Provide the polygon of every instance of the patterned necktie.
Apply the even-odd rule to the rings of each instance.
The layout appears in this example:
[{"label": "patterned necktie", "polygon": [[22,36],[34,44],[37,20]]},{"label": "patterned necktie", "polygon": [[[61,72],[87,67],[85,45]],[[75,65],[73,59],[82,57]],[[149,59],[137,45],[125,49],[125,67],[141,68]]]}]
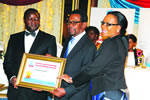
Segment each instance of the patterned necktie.
[{"label": "patterned necktie", "polygon": [[68,58],[67,57],[69,53],[74,40],[75,40],[74,37],[72,37],[68,44],[68,46],[64,55],[64,58]]},{"label": "patterned necktie", "polygon": [[31,35],[31,36],[35,37],[36,33],[34,32],[25,32],[26,37],[27,36]]}]

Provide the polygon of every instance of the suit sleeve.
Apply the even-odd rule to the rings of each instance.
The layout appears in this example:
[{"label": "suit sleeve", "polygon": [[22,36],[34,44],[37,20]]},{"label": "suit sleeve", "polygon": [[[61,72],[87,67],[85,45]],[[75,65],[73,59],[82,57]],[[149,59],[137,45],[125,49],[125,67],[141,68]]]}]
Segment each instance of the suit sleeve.
[{"label": "suit sleeve", "polygon": [[13,76],[15,75],[18,76],[14,73],[16,73],[15,70],[17,70],[11,67],[16,65],[16,63],[14,63],[14,60],[12,55],[13,53],[12,49],[12,45],[13,41],[12,36],[11,36],[8,43],[7,50],[5,55],[4,64],[3,63],[4,67],[4,70],[7,76],[8,80]]},{"label": "suit sleeve", "polygon": [[[73,78],[73,85],[75,85],[77,87],[85,83],[90,80],[95,76],[101,74],[105,66],[106,66],[111,62],[113,62],[111,61],[116,59],[114,59],[115,53],[114,47],[109,41],[109,45],[106,41],[103,45],[103,47],[99,49],[102,49],[99,54],[95,57],[94,61],[85,69],[79,73],[74,77]],[[107,45],[104,44],[107,43]]]},{"label": "suit sleeve", "polygon": [[48,49],[48,53],[51,54],[51,55],[56,57],[57,51],[56,40],[54,36],[52,36],[52,38],[50,40],[49,48]]}]

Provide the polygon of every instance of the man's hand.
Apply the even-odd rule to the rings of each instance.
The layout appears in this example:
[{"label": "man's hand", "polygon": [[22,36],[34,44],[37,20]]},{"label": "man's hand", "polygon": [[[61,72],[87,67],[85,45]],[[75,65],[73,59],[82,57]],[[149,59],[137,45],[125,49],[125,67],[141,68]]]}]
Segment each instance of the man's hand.
[{"label": "man's hand", "polygon": [[53,56],[52,55],[47,53],[46,55],[45,53],[45,56],[50,57],[55,57]]},{"label": "man's hand", "polygon": [[17,88],[19,87],[16,86],[16,82],[17,78],[15,77],[14,76],[11,80],[12,85],[13,83],[14,88],[18,89]]},{"label": "man's hand", "polygon": [[51,93],[59,98],[60,98],[66,94],[66,90],[65,92],[64,88],[58,88],[50,92]]}]

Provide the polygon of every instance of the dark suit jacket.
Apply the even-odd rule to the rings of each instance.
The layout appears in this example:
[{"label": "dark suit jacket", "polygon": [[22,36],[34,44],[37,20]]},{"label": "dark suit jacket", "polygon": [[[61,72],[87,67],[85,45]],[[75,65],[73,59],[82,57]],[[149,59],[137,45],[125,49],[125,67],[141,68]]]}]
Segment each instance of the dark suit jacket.
[{"label": "dark suit jacket", "polygon": [[86,82],[91,79],[92,79],[92,88],[91,92],[92,96],[93,96],[107,90],[124,89],[126,88],[126,86],[124,74],[124,69],[125,59],[127,54],[125,46],[120,36],[115,36],[115,37],[104,40],[104,41],[101,46],[98,52],[98,54],[93,62],[84,70],[77,75],[78,76],[73,77],[73,84],[77,87],[82,84]]},{"label": "dark suit jacket", "polygon": [[[71,51],[67,57],[67,60],[64,73],[70,75],[72,77],[74,76],[83,69],[86,68],[87,65],[92,62],[93,58],[95,57],[96,51],[96,47],[93,43],[88,37],[86,34],[78,41],[78,42],[75,46]],[[74,86],[63,81],[62,84],[62,86],[65,90],[67,94],[63,97],[61,99],[55,98],[55,100],[87,100],[88,95],[89,91],[89,83],[88,83],[77,88],[74,87]],[[67,47],[68,42],[64,44],[64,47],[62,52],[61,57],[63,57]]]},{"label": "dark suit jacket", "polygon": [[138,65],[138,60],[137,55],[136,51],[137,53],[137,49],[132,50],[134,51],[135,64],[136,65]]},{"label": "dark suit jacket", "polygon": [[[8,78],[9,81],[12,76],[17,76],[19,69],[23,54],[25,52],[24,41],[24,36],[25,32],[24,31],[19,33],[11,35],[9,40],[7,50],[5,55],[4,64],[4,69],[6,74]],[[40,30],[36,37],[30,50],[29,53],[33,54],[37,54],[44,55],[48,53],[54,56],[56,56],[56,42],[55,37]],[[9,100],[47,100],[47,93],[45,92],[40,92],[34,91],[31,89],[20,87],[17,88],[19,89],[14,89],[12,85],[13,84],[9,84],[8,90],[8,94],[7,95]]]}]

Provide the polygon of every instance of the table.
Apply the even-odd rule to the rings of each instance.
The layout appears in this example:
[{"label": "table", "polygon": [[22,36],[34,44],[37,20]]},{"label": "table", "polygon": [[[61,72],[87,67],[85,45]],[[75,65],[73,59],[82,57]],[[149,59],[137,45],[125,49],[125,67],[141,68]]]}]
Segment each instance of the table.
[{"label": "table", "polygon": [[0,94],[0,100],[8,100],[6,94]]},{"label": "table", "polygon": [[7,94],[6,96],[8,86],[5,86],[5,84],[0,84],[0,100],[7,100]]},{"label": "table", "polygon": [[149,93],[150,89],[150,68],[148,68],[148,67],[144,69],[140,67],[136,68],[130,67],[126,67],[125,69],[125,73],[126,83],[128,87],[129,95],[129,100],[150,100],[150,91]]}]

